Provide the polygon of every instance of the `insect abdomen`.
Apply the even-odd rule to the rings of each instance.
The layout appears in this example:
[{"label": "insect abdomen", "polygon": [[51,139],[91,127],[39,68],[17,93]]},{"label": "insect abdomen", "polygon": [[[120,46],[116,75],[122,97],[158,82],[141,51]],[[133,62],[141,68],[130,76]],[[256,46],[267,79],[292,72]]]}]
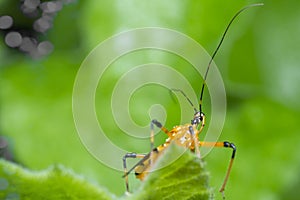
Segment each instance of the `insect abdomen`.
[{"label": "insect abdomen", "polygon": [[135,174],[136,178],[141,179],[139,180],[144,180],[144,179],[148,174],[151,167],[151,163],[155,163],[156,160],[159,155],[160,151],[158,149],[160,148],[156,148],[152,150],[149,157],[143,162],[136,166],[134,170],[135,170]]}]

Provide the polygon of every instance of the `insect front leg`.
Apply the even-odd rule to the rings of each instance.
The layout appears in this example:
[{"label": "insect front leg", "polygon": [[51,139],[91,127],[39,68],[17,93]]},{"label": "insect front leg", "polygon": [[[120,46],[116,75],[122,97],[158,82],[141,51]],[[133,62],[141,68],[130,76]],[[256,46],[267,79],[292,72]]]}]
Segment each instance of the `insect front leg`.
[{"label": "insect front leg", "polygon": [[193,126],[189,126],[189,131],[191,134],[194,144],[195,151],[198,158],[201,158],[199,146],[199,143],[198,134],[195,134],[195,132],[193,128]]},{"label": "insect front leg", "polygon": [[154,148],[154,125],[161,129],[164,132],[169,136],[170,136],[170,133],[167,128],[166,128],[158,121],[154,119],[154,120],[151,121],[150,130],[151,128],[150,134],[151,148],[151,152]]},{"label": "insect front leg", "polygon": [[201,123],[199,131],[199,133],[201,133],[205,125],[206,119],[206,117],[204,113],[202,112],[200,112],[200,117]]}]

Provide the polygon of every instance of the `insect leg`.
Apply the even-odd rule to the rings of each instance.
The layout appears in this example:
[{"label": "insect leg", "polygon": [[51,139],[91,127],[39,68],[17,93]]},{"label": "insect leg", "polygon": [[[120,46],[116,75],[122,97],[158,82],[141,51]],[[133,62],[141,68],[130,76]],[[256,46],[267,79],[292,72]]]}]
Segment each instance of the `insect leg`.
[{"label": "insect leg", "polygon": [[129,192],[128,174],[134,169],[134,167],[132,168],[128,171],[127,170],[127,166],[126,159],[129,158],[143,158],[147,155],[143,154],[129,153],[127,153],[123,158],[123,164],[124,172],[124,176],[123,176],[125,179],[126,191]]},{"label": "insect leg", "polygon": [[170,88],[170,91],[177,92],[179,92],[183,95],[193,108],[196,114],[197,110],[190,99],[189,98],[181,89],[176,89],[172,88],[171,90]]},{"label": "insect leg", "polygon": [[150,133],[151,147],[151,151],[153,150],[154,146],[154,125],[161,129],[164,132],[169,136],[170,136],[170,132],[158,121],[154,119],[154,120],[151,121],[151,125],[150,126],[151,130]]},{"label": "insect leg", "polygon": [[189,131],[191,134],[193,139],[194,145],[195,150],[197,157],[201,158],[199,147],[199,142],[198,135],[196,135],[194,131],[193,126],[189,126]]},{"label": "insect leg", "polygon": [[224,142],[201,142],[200,140],[199,145],[202,146],[207,146],[212,147],[210,146],[219,147],[231,148],[232,149],[232,153],[230,161],[225,177],[222,185],[220,190],[219,190],[222,194],[224,199],[224,193],[225,187],[229,177],[229,175],[231,171],[232,165],[235,157],[236,151],[236,146],[232,143],[226,141]]}]

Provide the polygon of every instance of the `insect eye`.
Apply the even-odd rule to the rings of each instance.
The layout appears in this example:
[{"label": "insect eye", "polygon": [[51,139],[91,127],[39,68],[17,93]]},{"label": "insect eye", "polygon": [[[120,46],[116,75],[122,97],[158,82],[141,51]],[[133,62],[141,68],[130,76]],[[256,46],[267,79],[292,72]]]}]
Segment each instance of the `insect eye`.
[{"label": "insect eye", "polygon": [[201,121],[202,121],[205,115],[202,111],[200,114],[200,117],[199,117]]}]

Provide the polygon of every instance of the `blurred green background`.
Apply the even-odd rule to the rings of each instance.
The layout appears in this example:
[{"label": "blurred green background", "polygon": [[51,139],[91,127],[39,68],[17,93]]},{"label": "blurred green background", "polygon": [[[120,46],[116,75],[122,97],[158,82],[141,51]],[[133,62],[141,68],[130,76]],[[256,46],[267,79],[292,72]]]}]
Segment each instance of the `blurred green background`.
[{"label": "blurred green background", "polygon": [[[105,187],[114,194],[121,196],[125,188],[121,173],[102,164],[90,155],[80,141],[75,128],[72,113],[72,90],[77,71],[81,63],[91,50],[103,40],[122,31],[142,27],[164,27],[179,31],[195,39],[210,53],[214,51],[226,26],[233,15],[243,6],[258,2],[252,1],[201,1],[193,0],[183,1],[175,0],[161,1],[155,0],[150,2],[134,0],[128,1],[120,0],[94,1],[77,1],[64,7],[56,16],[53,28],[45,35],[54,45],[54,50],[50,55],[40,59],[33,59],[7,47],[1,33],[0,45],[0,133],[9,143],[9,147],[15,161],[32,170],[42,170],[55,163],[60,163],[82,175],[92,182]],[[251,9],[244,13],[235,21],[215,59],[223,78],[226,87],[228,107],[225,125],[220,139],[234,142],[238,149],[236,159],[226,192],[227,199],[299,199],[300,175],[300,157],[299,152],[300,130],[298,126],[300,119],[300,92],[299,88],[300,80],[299,56],[300,52],[300,3],[295,0],[286,1],[270,0],[263,2],[266,6]],[[147,111],[150,105],[157,103],[164,106],[168,116],[165,126],[170,129],[179,123],[180,108],[172,99],[166,89],[150,85],[137,91],[131,102],[132,117],[139,124],[146,126],[150,121]],[[222,199],[218,191],[224,177],[230,155],[229,150],[215,149],[206,157],[207,169],[211,175],[211,186],[215,188],[216,199]],[[97,114],[104,124],[103,128],[111,133],[111,140],[130,151],[146,152],[145,142],[138,143],[127,138],[111,119],[111,114],[104,111]],[[103,89],[97,93],[95,105],[99,110],[108,105],[113,85],[121,75],[122,70],[110,71],[102,85]],[[180,61],[172,64],[187,77],[196,92],[200,91],[202,80],[193,75],[194,70],[181,67]],[[6,10],[0,9],[2,14],[19,15],[17,10]],[[161,144],[166,137],[161,133],[156,140],[156,145]],[[9,1],[1,0],[0,7],[4,8]],[[208,106],[204,102],[204,108],[209,110]]]}]

